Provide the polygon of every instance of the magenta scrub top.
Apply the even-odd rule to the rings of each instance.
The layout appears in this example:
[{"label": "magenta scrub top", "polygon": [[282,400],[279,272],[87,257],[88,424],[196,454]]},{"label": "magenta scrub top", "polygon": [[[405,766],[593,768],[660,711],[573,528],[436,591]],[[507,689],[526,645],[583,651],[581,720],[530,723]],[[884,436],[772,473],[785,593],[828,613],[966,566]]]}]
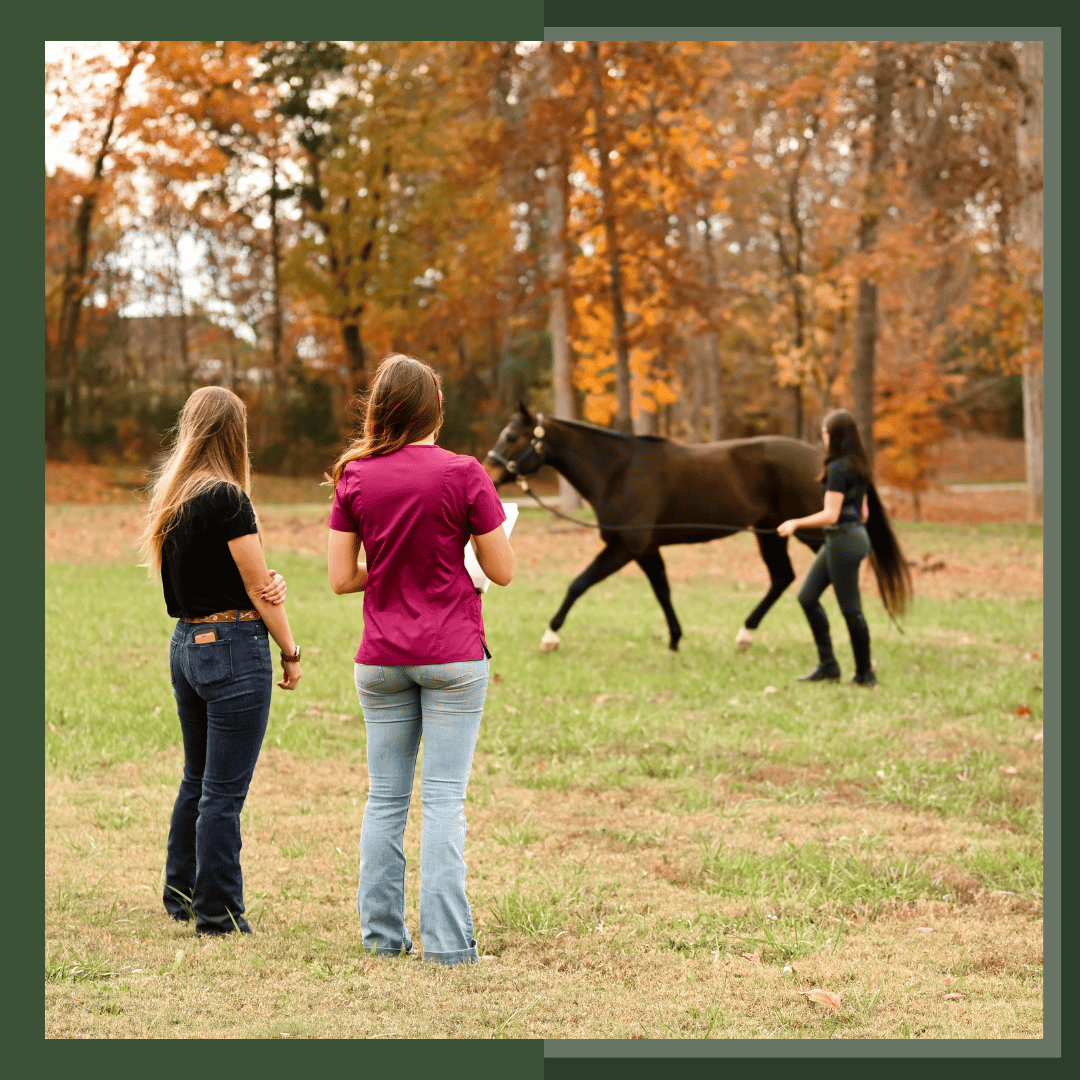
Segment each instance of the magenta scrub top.
[{"label": "magenta scrub top", "polygon": [[364,630],[356,661],[366,665],[398,666],[446,663],[480,659],[490,654],[485,641],[480,597],[464,565],[464,549],[471,535],[484,535],[501,525],[506,516],[492,481],[475,457],[457,455],[433,445],[409,445],[389,454],[349,461],[338,482],[328,526],[335,531],[358,532],[365,552],[368,575],[363,604]]}]

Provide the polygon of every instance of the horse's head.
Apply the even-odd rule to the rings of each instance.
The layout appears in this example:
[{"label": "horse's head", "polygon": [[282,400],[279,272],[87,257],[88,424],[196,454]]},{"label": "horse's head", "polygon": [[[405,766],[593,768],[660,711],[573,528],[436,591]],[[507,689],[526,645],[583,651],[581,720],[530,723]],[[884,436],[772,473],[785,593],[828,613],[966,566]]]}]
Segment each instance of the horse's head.
[{"label": "horse's head", "polygon": [[543,447],[541,441],[543,433],[538,421],[522,403],[511,416],[493,448],[485,458],[484,467],[497,487],[509,480],[515,480],[535,473],[544,463]]}]

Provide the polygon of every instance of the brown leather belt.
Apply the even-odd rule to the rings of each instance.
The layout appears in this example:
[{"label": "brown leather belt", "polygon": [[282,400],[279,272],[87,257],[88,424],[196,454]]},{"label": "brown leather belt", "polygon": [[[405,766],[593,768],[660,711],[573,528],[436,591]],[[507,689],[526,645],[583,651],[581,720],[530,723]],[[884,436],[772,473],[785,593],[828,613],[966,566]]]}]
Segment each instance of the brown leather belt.
[{"label": "brown leather belt", "polygon": [[179,620],[192,624],[246,621],[261,621],[262,617],[256,609],[247,609],[239,610],[233,609],[197,618],[183,618]]}]

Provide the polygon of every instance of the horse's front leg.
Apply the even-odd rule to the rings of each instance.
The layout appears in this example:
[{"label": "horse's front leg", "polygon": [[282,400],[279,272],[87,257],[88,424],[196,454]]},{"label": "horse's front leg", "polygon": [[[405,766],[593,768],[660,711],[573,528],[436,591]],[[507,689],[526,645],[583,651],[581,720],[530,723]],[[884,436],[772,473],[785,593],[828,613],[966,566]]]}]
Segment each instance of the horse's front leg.
[{"label": "horse's front leg", "polygon": [[593,561],[570,585],[563,603],[552,619],[541,640],[540,649],[546,652],[552,651],[558,647],[560,641],[557,631],[561,628],[570,609],[577,599],[593,585],[616,572],[628,563],[633,558],[621,542],[608,544]]},{"label": "horse's front leg", "polygon": [[636,561],[645,573],[664,612],[669,627],[669,648],[673,651],[677,651],[682,632],[680,625],[671,603],[669,584],[664,563],[659,552],[640,556]]}]

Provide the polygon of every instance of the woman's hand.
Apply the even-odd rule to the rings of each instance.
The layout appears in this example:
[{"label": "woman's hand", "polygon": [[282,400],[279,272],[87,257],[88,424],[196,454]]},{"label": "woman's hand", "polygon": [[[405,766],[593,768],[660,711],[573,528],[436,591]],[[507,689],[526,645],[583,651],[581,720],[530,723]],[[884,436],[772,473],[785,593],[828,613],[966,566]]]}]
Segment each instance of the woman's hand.
[{"label": "woman's hand", "polygon": [[788,537],[792,535],[800,525],[802,519],[790,519],[781,523],[776,530],[779,536],[784,537]]},{"label": "woman's hand", "polygon": [[266,602],[275,605],[279,605],[285,601],[287,590],[286,580],[274,570],[269,568],[270,582],[263,588],[262,599]]},{"label": "woman's hand", "polygon": [[278,687],[287,690],[295,689],[298,682],[302,676],[300,662],[298,661],[288,661],[282,660],[283,674],[284,678],[277,683]]}]

